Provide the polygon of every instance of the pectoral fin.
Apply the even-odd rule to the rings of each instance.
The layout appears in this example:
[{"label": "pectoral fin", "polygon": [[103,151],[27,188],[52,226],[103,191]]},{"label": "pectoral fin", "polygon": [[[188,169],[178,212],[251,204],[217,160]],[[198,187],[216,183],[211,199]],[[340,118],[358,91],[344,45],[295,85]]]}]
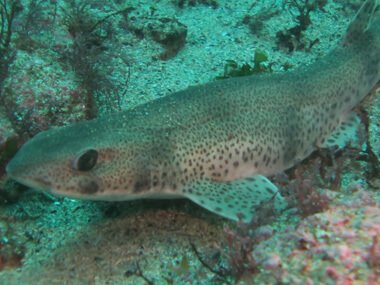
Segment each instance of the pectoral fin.
[{"label": "pectoral fin", "polygon": [[235,220],[241,219],[244,223],[252,220],[258,208],[265,203],[273,202],[274,207],[277,212],[287,206],[285,201],[278,191],[277,187],[273,184],[264,176],[258,175],[253,177],[229,182],[224,182],[208,180],[204,179],[187,185],[183,190],[183,194],[194,202],[212,212],[230,219]]},{"label": "pectoral fin", "polygon": [[359,132],[363,132],[365,131],[360,129],[364,126],[362,126],[360,118],[354,113],[350,113],[333,132],[330,136],[320,147],[325,148],[334,148],[342,149],[349,144],[356,146],[360,144],[358,136]]}]

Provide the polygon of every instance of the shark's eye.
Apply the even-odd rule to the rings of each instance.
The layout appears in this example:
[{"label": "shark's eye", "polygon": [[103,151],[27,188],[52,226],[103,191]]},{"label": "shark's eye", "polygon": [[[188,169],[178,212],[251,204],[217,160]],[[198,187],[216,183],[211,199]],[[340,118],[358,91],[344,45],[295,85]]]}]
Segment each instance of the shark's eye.
[{"label": "shark's eye", "polygon": [[97,151],[93,149],[89,149],[82,153],[73,161],[73,165],[72,165],[75,170],[82,171],[88,171],[92,169],[96,164],[98,156],[98,152]]}]

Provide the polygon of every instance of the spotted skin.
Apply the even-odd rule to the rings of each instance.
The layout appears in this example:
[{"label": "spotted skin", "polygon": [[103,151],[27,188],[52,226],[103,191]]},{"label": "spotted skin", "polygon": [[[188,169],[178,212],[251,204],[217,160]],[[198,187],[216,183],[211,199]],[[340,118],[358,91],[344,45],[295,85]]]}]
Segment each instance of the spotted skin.
[{"label": "spotted skin", "polygon": [[[129,200],[143,198],[166,198],[187,197],[211,211],[232,219],[237,219],[242,198],[247,200],[247,204],[258,205],[276,195],[276,187],[262,177],[275,174],[295,165],[328,140],[330,135],[350,116],[350,112],[369,92],[380,78],[380,21],[375,19],[368,28],[368,23],[374,10],[375,1],[367,0],[348,29],[348,33],[339,45],[325,57],[308,66],[284,73],[260,75],[222,80],[191,88],[161,98],[127,111],[114,114],[107,117],[42,132],[25,144],[7,167],[7,171],[12,178],[31,187],[59,195],[82,199],[103,200]],[[89,150],[96,150],[97,158],[94,167],[85,171],[75,169],[79,156]],[[245,179],[254,176],[259,183]],[[247,210],[248,220],[251,210]]]}]

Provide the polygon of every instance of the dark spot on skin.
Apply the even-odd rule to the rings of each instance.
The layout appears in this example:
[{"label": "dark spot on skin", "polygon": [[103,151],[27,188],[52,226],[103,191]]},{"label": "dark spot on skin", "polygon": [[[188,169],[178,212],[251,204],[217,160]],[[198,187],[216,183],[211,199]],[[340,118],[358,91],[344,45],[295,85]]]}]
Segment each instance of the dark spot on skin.
[{"label": "dark spot on skin", "polygon": [[222,210],[220,207],[216,207],[215,210],[217,212],[221,212]]},{"label": "dark spot on skin", "polygon": [[80,192],[84,194],[94,194],[99,191],[99,186],[97,182],[93,180],[83,180],[85,181],[80,181],[78,185],[80,189]]},{"label": "dark spot on skin", "polygon": [[146,179],[140,179],[142,180],[138,180],[134,185],[133,190],[134,193],[138,193],[143,191],[149,189],[150,184],[150,180]]},{"label": "dark spot on skin", "polygon": [[274,193],[273,189],[272,189],[268,187],[264,188],[266,189],[266,191],[272,194],[274,194]]},{"label": "dark spot on skin", "polygon": [[152,186],[155,186],[153,187],[157,186],[159,181],[157,176],[155,174],[152,178]]},{"label": "dark spot on skin", "polygon": [[236,160],[233,164],[234,167],[238,167],[239,166],[239,162],[237,161]]}]

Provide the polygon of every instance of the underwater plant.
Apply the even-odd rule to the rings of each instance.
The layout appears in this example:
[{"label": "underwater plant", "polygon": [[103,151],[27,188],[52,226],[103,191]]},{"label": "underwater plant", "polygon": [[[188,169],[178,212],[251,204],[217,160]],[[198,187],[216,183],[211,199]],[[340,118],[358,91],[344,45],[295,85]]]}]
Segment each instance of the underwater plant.
[{"label": "underwater plant", "polygon": [[217,0],[172,0],[173,4],[174,4],[180,8],[184,8],[186,6],[195,6],[200,4],[209,6],[215,9],[219,7],[219,2],[218,4]]},{"label": "underwater plant", "polygon": [[217,251],[217,258],[210,257],[207,251],[200,253],[194,243],[190,242],[191,247],[193,252],[204,268],[215,274],[215,277],[228,284],[238,284],[239,281],[246,281],[251,282],[256,274],[260,272],[261,263],[253,251],[260,242],[270,237],[273,233],[270,226],[266,226],[273,222],[277,215],[273,209],[272,201],[267,203],[263,203],[258,210],[256,215],[248,224],[238,220],[236,225],[224,227],[224,239],[211,253]]},{"label": "underwater plant", "polygon": [[3,80],[7,77],[9,64],[12,62],[15,56],[15,51],[11,48],[11,44],[13,32],[13,28],[12,24],[18,14],[22,11],[23,7],[20,0],[1,0],[0,3],[0,87],[1,89]]},{"label": "underwater plant", "polygon": [[179,51],[183,48],[186,42],[188,27],[175,18],[165,17],[156,18],[138,15],[131,15],[131,16],[124,14],[127,29],[140,39],[149,38],[158,43],[165,49],[159,54],[152,58],[156,60],[168,60],[177,55]]},{"label": "underwater plant", "polygon": [[164,51],[158,55],[158,58],[162,60],[167,60],[174,57],[184,46],[186,42],[187,32],[187,26],[183,24],[175,18],[161,18],[147,25],[147,32],[153,40],[159,43],[164,47]]},{"label": "underwater plant", "polygon": [[108,19],[119,14],[129,13],[133,8],[129,7],[113,12],[101,18],[96,17],[94,12],[91,9],[91,1],[66,0],[67,7],[63,8],[63,23],[73,40],[72,45],[67,49],[60,51],[63,62],[67,63],[74,71],[84,87],[87,91],[87,118],[95,118],[101,105],[99,101],[105,101],[103,105],[110,111],[114,110],[119,111],[121,108],[121,98],[125,92],[119,93],[118,83],[126,89],[128,85],[129,75],[123,83],[112,81],[109,77],[112,72],[112,67],[108,65],[111,62],[112,54],[107,53],[107,45],[115,33],[113,25]]},{"label": "underwater plant", "polygon": [[248,26],[250,30],[253,34],[259,34],[263,28],[264,27],[264,23],[276,15],[279,14],[280,10],[275,8],[275,2],[273,2],[271,6],[255,13],[251,14],[248,13],[252,10],[252,9],[257,3],[258,2],[254,2],[250,7],[247,12],[242,21],[242,23]]},{"label": "underwater plant", "polygon": [[265,53],[259,50],[256,50],[254,56],[254,62],[252,66],[246,62],[240,66],[236,61],[232,60],[228,60],[224,67],[224,74],[215,78],[217,79],[224,79],[232,77],[236,77],[245,76],[262,73],[268,72],[272,72],[272,63],[267,63],[269,57]]},{"label": "underwater plant", "polygon": [[[319,10],[324,11],[324,7],[327,3],[327,0],[286,0],[284,5],[288,6],[290,13],[292,13],[296,25],[290,28],[280,31],[276,33],[277,45],[280,48],[284,48],[291,52],[297,50],[310,50],[315,44],[319,42],[319,39],[309,40],[304,39],[304,33],[307,29],[312,23],[310,16],[310,13],[318,9]],[[293,10],[297,10],[297,14],[293,14]]]},{"label": "underwater plant", "polygon": [[[17,35],[14,40],[15,48],[31,53],[34,50],[38,48],[49,47],[49,43],[51,43],[53,39],[51,37],[48,41],[46,37],[53,34],[56,27],[56,22],[58,6],[58,1],[30,0],[25,5],[18,22],[16,31]],[[41,30],[45,31],[43,39],[41,41]]]}]

